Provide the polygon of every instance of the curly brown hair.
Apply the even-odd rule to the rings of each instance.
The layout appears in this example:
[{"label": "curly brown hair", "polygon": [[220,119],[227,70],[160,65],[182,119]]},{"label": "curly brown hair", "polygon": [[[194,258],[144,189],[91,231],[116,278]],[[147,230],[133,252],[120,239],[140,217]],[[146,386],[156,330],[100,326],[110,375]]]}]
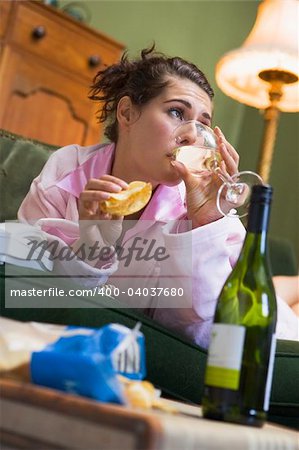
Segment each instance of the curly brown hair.
[{"label": "curly brown hair", "polygon": [[90,91],[89,99],[102,103],[98,113],[98,119],[100,123],[108,121],[104,134],[111,142],[117,142],[118,136],[118,126],[116,118],[116,112],[118,103],[121,98],[125,96],[129,96],[133,104],[141,106],[158,96],[163,89],[169,84],[169,80],[166,79],[167,75],[188,79],[196,84],[206,92],[212,100],[214,94],[213,90],[203,72],[196,66],[179,57],[168,57],[163,54],[155,51],[155,44],[151,48],[143,49],[138,59],[130,61],[126,52],[119,62],[108,67],[98,72],[93,81]]}]

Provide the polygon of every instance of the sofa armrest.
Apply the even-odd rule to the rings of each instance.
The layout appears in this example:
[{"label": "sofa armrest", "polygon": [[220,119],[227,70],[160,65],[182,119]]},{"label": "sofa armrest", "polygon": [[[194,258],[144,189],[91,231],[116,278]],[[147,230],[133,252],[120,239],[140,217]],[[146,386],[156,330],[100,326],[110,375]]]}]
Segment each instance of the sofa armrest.
[{"label": "sofa armrest", "polygon": [[56,147],[30,140],[4,130],[0,130],[0,181],[1,197],[0,220],[2,222],[6,220],[12,220],[16,219],[18,209],[29,189],[32,181],[40,172],[51,153]]}]

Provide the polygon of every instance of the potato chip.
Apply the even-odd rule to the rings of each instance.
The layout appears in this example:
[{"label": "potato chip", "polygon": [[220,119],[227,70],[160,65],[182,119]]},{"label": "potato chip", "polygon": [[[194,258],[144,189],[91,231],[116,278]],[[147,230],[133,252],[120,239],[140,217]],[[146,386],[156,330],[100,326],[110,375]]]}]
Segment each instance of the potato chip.
[{"label": "potato chip", "polygon": [[122,385],[124,390],[124,394],[129,405],[132,407],[147,409],[155,408],[168,413],[178,413],[178,409],[171,404],[168,403],[167,400],[160,398],[161,392],[160,390],[156,389],[152,383],[148,381],[134,380],[129,379],[121,375],[118,375],[118,378]]},{"label": "potato chip", "polygon": [[130,183],[128,189],[123,190],[118,193],[112,193],[109,199],[104,201],[99,204],[100,209],[105,213],[116,215],[124,216],[132,214],[142,209],[149,201],[151,197],[152,191],[152,184],[140,181],[135,181]]}]

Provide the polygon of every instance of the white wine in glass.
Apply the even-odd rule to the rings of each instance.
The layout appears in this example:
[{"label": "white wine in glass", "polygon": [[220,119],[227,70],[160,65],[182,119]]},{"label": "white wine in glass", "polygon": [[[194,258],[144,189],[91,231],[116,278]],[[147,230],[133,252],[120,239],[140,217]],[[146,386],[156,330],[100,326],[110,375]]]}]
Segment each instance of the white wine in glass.
[{"label": "white wine in glass", "polygon": [[209,127],[199,122],[191,120],[182,122],[174,131],[174,140],[176,147],[172,150],[174,159],[184,164],[194,176],[201,176],[206,173],[211,172],[217,175],[222,182],[217,195],[217,207],[221,214],[228,217],[234,217],[241,218],[247,215],[247,211],[251,192],[251,186],[264,184],[262,178],[257,174],[251,171],[245,171],[239,172],[233,175],[229,175],[222,163],[222,159],[218,149],[217,138],[213,130]]}]

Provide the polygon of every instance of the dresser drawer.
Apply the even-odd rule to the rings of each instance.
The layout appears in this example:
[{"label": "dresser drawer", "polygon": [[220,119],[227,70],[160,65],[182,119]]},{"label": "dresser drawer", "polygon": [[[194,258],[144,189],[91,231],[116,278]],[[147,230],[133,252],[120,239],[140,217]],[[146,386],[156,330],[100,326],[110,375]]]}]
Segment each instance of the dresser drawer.
[{"label": "dresser drawer", "polygon": [[0,37],[1,39],[4,35],[6,31],[8,24],[8,19],[10,11],[12,5],[11,2],[5,1],[1,0],[3,1],[0,1]]},{"label": "dresser drawer", "polygon": [[31,1],[29,6],[25,3],[18,6],[11,36],[11,41],[32,53],[46,59],[46,60],[82,76],[91,79],[100,68],[104,65],[109,65],[116,61],[119,57],[121,48],[117,49],[114,42],[99,33],[93,33],[79,23],[72,21],[61,13],[49,8],[46,15],[44,9],[39,12],[39,5],[33,6]]}]

